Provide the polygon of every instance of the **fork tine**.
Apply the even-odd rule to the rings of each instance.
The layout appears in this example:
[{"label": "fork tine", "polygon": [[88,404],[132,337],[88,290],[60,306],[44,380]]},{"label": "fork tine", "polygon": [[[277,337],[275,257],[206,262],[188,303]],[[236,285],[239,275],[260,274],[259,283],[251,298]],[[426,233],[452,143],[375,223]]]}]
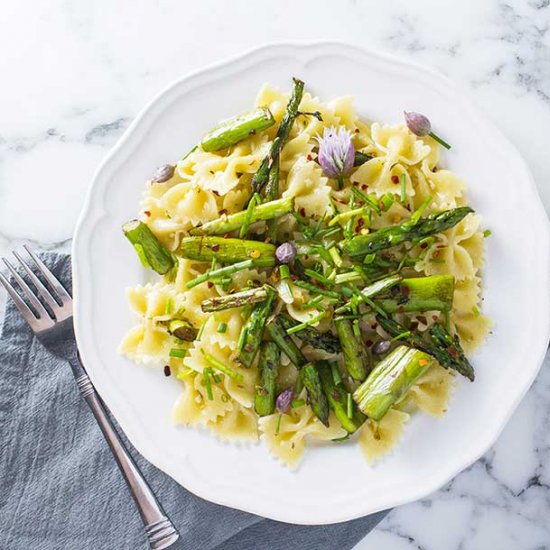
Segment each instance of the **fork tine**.
[{"label": "fork tine", "polygon": [[47,311],[24,280],[18,273],[12,265],[5,257],[1,259],[9,270],[12,276],[27,298],[37,313],[39,319],[45,317],[50,317]]},{"label": "fork tine", "polygon": [[46,279],[52,288],[57,294],[57,296],[64,305],[66,301],[67,302],[71,302],[72,298],[65,288],[61,284],[57,279],[45,265],[34,253],[27,245],[23,245],[25,249],[34,262],[38,268],[40,272]]},{"label": "fork tine", "polygon": [[39,294],[46,302],[54,312],[54,313],[61,307],[51,294],[49,290],[47,289],[25,261],[16,251],[12,251],[14,255],[19,262],[21,266],[25,271],[31,281],[36,288]]},{"label": "fork tine", "polygon": [[13,300],[16,306],[25,319],[29,324],[34,331],[37,326],[37,319],[35,315],[25,302],[21,298],[12,286],[4,275],[0,271],[0,282],[4,287],[10,296]]}]

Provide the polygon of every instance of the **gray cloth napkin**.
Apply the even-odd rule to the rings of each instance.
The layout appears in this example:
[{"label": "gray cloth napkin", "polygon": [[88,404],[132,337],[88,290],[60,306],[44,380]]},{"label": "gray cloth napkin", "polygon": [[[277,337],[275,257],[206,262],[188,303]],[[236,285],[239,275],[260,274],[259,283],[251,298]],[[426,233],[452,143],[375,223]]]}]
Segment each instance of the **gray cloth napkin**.
[{"label": "gray cloth napkin", "polygon": [[[0,547],[12,550],[123,550],[148,549],[140,518],[116,464],[85,402],[80,398],[69,366],[51,356],[36,339],[10,300],[7,305],[0,348]],[[180,539],[173,549],[208,550],[315,550],[350,549],[381,521],[387,512],[382,512],[342,524],[310,527],[285,524],[207,502],[195,496],[150,464],[129,446],[139,466],[166,511],[180,532]],[[42,256],[46,263],[69,289],[71,285],[70,257],[65,255],[50,253]]]}]

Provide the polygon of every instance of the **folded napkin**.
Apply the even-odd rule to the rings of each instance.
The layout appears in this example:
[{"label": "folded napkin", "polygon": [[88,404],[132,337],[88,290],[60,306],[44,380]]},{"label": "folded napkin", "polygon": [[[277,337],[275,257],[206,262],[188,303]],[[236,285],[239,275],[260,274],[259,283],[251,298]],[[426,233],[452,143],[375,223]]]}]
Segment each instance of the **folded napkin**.
[{"label": "folded napkin", "polygon": [[[87,405],[80,397],[69,366],[50,355],[35,338],[16,308],[8,300],[0,345],[0,516],[1,547],[13,550],[103,550],[122,549],[135,550],[148,548],[140,518],[116,464]],[[386,511],[342,524],[309,527],[284,524],[207,502],[193,495],[146,461],[125,441],[165,510],[180,532],[180,540],[171,548],[195,550],[299,550],[350,549],[379,523]],[[42,256],[44,261],[69,289],[71,285],[70,256],[48,252]]]}]

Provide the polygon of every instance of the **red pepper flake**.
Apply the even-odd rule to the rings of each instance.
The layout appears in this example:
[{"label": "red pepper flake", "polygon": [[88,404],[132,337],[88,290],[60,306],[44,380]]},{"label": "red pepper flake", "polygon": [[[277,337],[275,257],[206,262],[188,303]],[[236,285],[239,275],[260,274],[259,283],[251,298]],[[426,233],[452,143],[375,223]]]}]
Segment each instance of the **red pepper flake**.
[{"label": "red pepper flake", "polygon": [[218,244],[214,244],[211,246],[211,250],[214,252],[218,252],[220,248],[220,245]]},{"label": "red pepper flake", "polygon": [[432,319],[433,321],[437,321],[438,320],[438,316],[436,315],[432,315]]},{"label": "red pepper flake", "polygon": [[374,323],[371,325],[371,329],[374,330],[377,328],[378,324],[379,323],[374,322],[376,323]]},{"label": "red pepper flake", "polygon": [[223,209],[219,211],[219,215],[227,215],[228,211],[228,210],[224,208],[225,209]]},{"label": "red pepper flake", "polygon": [[403,306],[399,306],[397,310],[398,313],[404,313],[405,311],[404,307]]},{"label": "red pepper flake", "polygon": [[144,214],[149,217],[151,216],[151,212],[147,210],[143,212],[145,213]]},{"label": "red pepper flake", "polygon": [[417,320],[421,323],[425,325],[429,324],[425,316],[417,316]]},{"label": "red pepper flake", "polygon": [[418,326],[418,323],[416,322],[411,322],[410,327],[409,327],[411,331],[413,331],[417,330]]},{"label": "red pepper flake", "polygon": [[379,206],[381,210],[381,211],[385,211],[385,206],[384,202],[380,200],[379,202]]},{"label": "red pepper flake", "polygon": [[225,239],[229,238],[230,234],[231,233],[225,233],[223,236],[224,240]]},{"label": "red pepper flake", "polygon": [[368,188],[368,184],[362,184],[361,187],[362,190],[366,190]]},{"label": "red pepper flake", "polygon": [[302,207],[299,211],[300,215],[303,217],[307,216],[306,215],[306,212],[304,207]]},{"label": "red pepper flake", "polygon": [[454,358],[457,358],[458,354],[456,350],[454,348],[450,347],[448,347],[446,351]]},{"label": "red pepper flake", "polygon": [[401,293],[402,291],[403,296],[408,297],[410,292],[410,291],[409,287],[403,285],[401,288]]},{"label": "red pepper flake", "polygon": [[236,172],[236,174],[235,174],[237,178],[239,178],[244,174],[241,172]]},{"label": "red pepper flake", "polygon": [[358,226],[361,227],[363,226],[365,222],[364,218],[359,218],[358,222],[357,223]]},{"label": "red pepper flake", "polygon": [[423,242],[423,244],[422,242],[420,246],[422,249],[426,249],[428,247],[428,243],[426,242]]},{"label": "red pepper flake", "polygon": [[306,158],[307,158],[307,161],[311,161],[313,160],[313,156],[312,158],[311,154],[308,154]]},{"label": "red pepper flake", "polygon": [[212,190],[212,191],[216,196],[220,196],[220,193],[216,190]]},{"label": "red pepper flake", "polygon": [[368,340],[364,343],[369,347],[371,347],[373,343],[373,341],[369,339],[370,340]]},{"label": "red pepper flake", "polygon": [[214,284],[213,282],[209,281],[207,283],[208,288],[213,288]]},{"label": "red pepper flake", "polygon": [[391,178],[392,183],[397,184],[399,183],[399,177],[397,175],[393,175]]},{"label": "red pepper flake", "polygon": [[171,375],[171,370],[169,365],[166,365],[164,368],[164,375],[167,377]]},{"label": "red pepper flake", "polygon": [[358,186],[359,184],[360,183],[356,181],[352,181],[352,185],[354,186]]},{"label": "red pepper flake", "polygon": [[290,277],[292,281],[294,281],[298,280],[298,276],[294,274],[291,274]]}]

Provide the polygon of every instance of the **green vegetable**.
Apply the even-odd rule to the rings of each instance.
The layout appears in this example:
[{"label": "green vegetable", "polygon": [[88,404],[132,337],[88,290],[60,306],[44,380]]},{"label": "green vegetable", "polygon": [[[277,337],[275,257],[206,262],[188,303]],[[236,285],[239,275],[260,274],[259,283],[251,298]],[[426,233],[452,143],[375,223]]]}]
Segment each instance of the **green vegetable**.
[{"label": "green vegetable", "polygon": [[300,369],[300,377],[307,391],[309,398],[309,404],[313,411],[319,419],[325,426],[329,427],[329,407],[327,399],[323,391],[321,381],[316,366],[312,363],[308,363]]},{"label": "green vegetable", "polygon": [[[413,332],[408,335],[404,340],[411,345],[427,353],[436,359],[442,367],[455,370],[472,381],[475,379],[474,369],[467,359],[459,345],[448,333],[441,325],[433,325],[431,330],[432,342],[427,341],[419,335]],[[408,330],[392,319],[377,316],[377,320],[381,327],[389,334],[393,336],[400,336]],[[436,338],[433,338],[433,331],[435,326],[440,327],[435,329]]]},{"label": "green vegetable", "polygon": [[295,78],[293,79],[294,85],[293,90],[275,138],[270,149],[269,153],[263,160],[252,181],[252,187],[254,192],[259,192],[266,186],[269,176],[270,170],[274,163],[278,161],[279,155],[281,150],[288,138],[290,131],[298,113],[298,108],[303,95],[304,83]]},{"label": "green vegetable", "polygon": [[[221,217],[215,220],[208,222],[201,226],[195,228],[190,231],[190,235],[223,235],[242,227],[247,213],[246,210],[230,215]],[[257,205],[252,208],[249,225],[258,221],[274,219],[290,212],[293,210],[294,200],[292,197],[288,197]]]},{"label": "green vegetable", "polygon": [[267,298],[263,302],[255,304],[249,317],[243,328],[246,333],[243,345],[239,354],[239,360],[244,366],[249,367],[251,366],[257,353],[261,343],[263,333],[267,320],[271,314],[272,306],[276,293],[269,288],[267,291]]},{"label": "green vegetable", "polygon": [[376,302],[386,313],[405,312],[450,311],[452,307],[454,288],[454,277],[451,275],[436,275],[427,277],[409,278],[403,279],[397,284],[392,286],[389,292],[382,295],[378,295]]},{"label": "green vegetable", "polygon": [[[211,280],[219,280],[244,269],[252,267],[256,265],[254,260],[246,260],[222,268],[212,269],[205,273],[186,283],[186,287],[189,289]],[[214,259],[212,265],[215,265],[215,259]]]},{"label": "green vegetable", "polygon": [[222,263],[235,263],[253,259],[256,266],[269,267],[275,265],[276,261],[275,256],[275,246],[269,243],[233,238],[229,238],[225,239],[221,237],[209,236],[195,236],[182,239],[178,250],[178,254],[185,258],[198,261],[210,261],[215,258]]},{"label": "green vegetable", "polygon": [[223,121],[215,128],[206,134],[202,139],[201,146],[204,151],[211,152],[217,151],[225,149],[254,134],[270,127],[275,124],[275,120],[267,107],[261,107],[230,119]]},{"label": "green vegetable", "polygon": [[217,370],[221,372],[231,378],[237,381],[242,383],[244,379],[242,374],[225,365],[218,360],[210,354],[201,349],[201,353],[202,352],[206,361],[212,368]]},{"label": "green vegetable", "polygon": [[127,238],[133,245],[144,267],[149,267],[161,275],[165,274],[174,267],[175,263],[174,259],[168,250],[166,250],[146,224],[138,220],[133,220],[126,223],[122,226],[122,230]]},{"label": "green vegetable", "polygon": [[352,322],[348,319],[342,318],[335,318],[334,321],[344,355],[344,361],[346,369],[350,376],[357,381],[361,381],[365,379],[370,369],[370,361],[368,351],[363,341],[354,334]]},{"label": "green vegetable", "polygon": [[354,433],[364,422],[366,418],[357,408],[354,402],[351,403],[351,414],[348,416],[348,396],[351,396],[342,385],[334,381],[330,364],[325,361],[321,361],[317,366],[323,390],[329,405],[344,428],[348,433]]},{"label": "green vegetable", "polygon": [[374,156],[369,154],[362,153],[362,152],[357,151],[355,152],[354,161],[354,167],[360,166],[365,163],[374,158]]},{"label": "green vegetable", "polygon": [[[265,193],[266,197],[269,201],[275,202],[279,196],[279,184],[280,170],[279,161],[277,158],[270,169],[268,181]],[[270,242],[276,242],[277,238],[277,223],[276,216],[271,217],[273,218],[268,219],[267,224],[266,236],[270,239]],[[291,209],[293,209],[293,205],[292,203]]]},{"label": "green vegetable", "polygon": [[404,346],[399,346],[375,366],[368,378],[357,388],[352,397],[361,411],[373,420],[380,421],[392,406],[399,402],[406,394],[412,386],[434,363],[434,358],[422,351]]},{"label": "green vegetable", "polygon": [[[314,348],[323,350],[329,353],[337,353],[341,351],[341,346],[339,340],[329,332],[322,333],[312,327],[306,327],[297,334],[295,335],[303,342],[310,345]],[[280,316],[278,319],[283,328],[287,331],[299,324],[284,316]]]},{"label": "green vegetable", "polygon": [[255,402],[255,410],[259,416],[265,416],[273,413],[275,409],[276,389],[276,379],[278,372],[280,361],[280,352],[278,346],[273,342],[263,342],[260,348],[258,368],[259,372],[259,382],[256,387]]},{"label": "green vegetable", "polygon": [[467,215],[474,211],[469,207],[460,207],[432,215],[420,220],[416,224],[412,224],[408,221],[396,226],[386,227],[365,235],[358,235],[347,241],[343,241],[340,246],[344,252],[353,257],[364,255],[380,251],[407,241],[418,240],[444,231],[456,225]]},{"label": "green vegetable", "polygon": [[240,307],[247,304],[253,304],[265,301],[268,297],[270,290],[268,286],[262,286],[231,294],[228,294],[224,296],[216,297],[205,300],[201,303],[201,308],[203,312],[210,312],[223,310],[233,308]]}]

